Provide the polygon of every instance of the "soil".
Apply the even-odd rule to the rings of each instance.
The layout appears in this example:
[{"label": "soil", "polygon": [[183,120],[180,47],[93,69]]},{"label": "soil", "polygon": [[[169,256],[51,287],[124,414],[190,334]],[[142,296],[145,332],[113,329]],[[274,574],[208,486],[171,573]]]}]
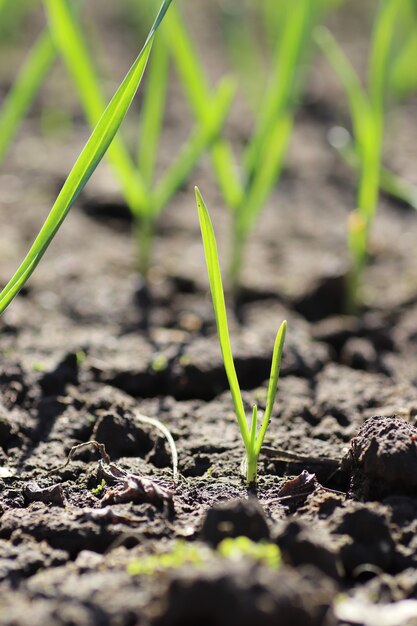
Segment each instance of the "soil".
[{"label": "soil", "polygon": [[[135,270],[135,252],[129,216],[107,165],[103,163],[78,201],[31,280],[0,320],[0,625],[107,626],[357,625],[400,626],[417,624],[417,360],[417,218],[412,210],[382,196],[372,237],[371,259],[364,277],[364,305],[356,318],[343,315],[343,282],[346,271],[345,222],[354,200],[354,175],[340,162],[325,139],[331,126],[348,120],[342,93],[323,59],[316,58],[300,110],[286,168],[249,242],[238,321],[231,312],[230,325],[236,366],[248,413],[254,401],[264,408],[274,335],[283,318],[289,323],[276,405],[260,459],[258,488],[249,491],[240,477],[242,447],[217,341],[192,188],[199,184],[212,214],[223,264],[227,262],[230,221],[215,188],[208,160],[203,162],[160,219],[149,280],[151,299]],[[15,141],[0,174],[0,283],[7,281],[45,216],[87,133],[64,72],[56,70]],[[386,163],[416,184],[417,99],[407,101],[388,119]],[[201,0],[195,0],[195,22],[202,53],[213,51],[207,67],[214,81],[226,70],[218,35],[218,10]],[[136,41],[110,2],[99,19],[110,46],[104,58],[121,73]],[[243,536],[280,547],[282,563],[278,571],[247,555],[237,559],[223,557],[216,548],[224,538]],[[189,130],[190,118],[175,81],[169,101],[166,136],[158,167],[162,170]],[[202,565],[186,559],[174,567],[157,566],[149,573],[133,574],[130,565],[173,550],[180,540],[193,544],[205,555]],[[57,87],[64,88],[71,126],[66,135],[41,133],[39,121]],[[370,26],[359,12],[338,29],[342,41],[360,63]],[[171,432],[178,450],[179,478],[173,481],[171,452],[162,434],[140,416],[159,419]],[[226,132],[239,144],[248,134],[247,110],[240,101]],[[3,54],[1,92],[6,92],[23,49],[17,44],[9,63]],[[72,447],[92,440],[104,444],[110,465],[93,444],[75,451],[70,462],[63,468]],[[127,137],[134,133],[136,106],[124,129]]]}]

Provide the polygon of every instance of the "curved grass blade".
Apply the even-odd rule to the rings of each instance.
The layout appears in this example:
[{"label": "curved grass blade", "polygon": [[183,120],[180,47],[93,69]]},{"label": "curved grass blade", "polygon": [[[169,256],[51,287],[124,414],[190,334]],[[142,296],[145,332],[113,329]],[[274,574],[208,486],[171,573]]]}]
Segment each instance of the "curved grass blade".
[{"label": "curved grass blade", "polygon": [[153,426],[161,432],[166,439],[170,449],[172,462],[173,472],[173,481],[176,482],[178,477],[178,454],[175,442],[170,431],[168,429],[161,421],[155,418],[151,418],[140,413],[136,413],[136,417],[141,421],[145,423],[149,424]]},{"label": "curved grass blade", "polygon": [[271,127],[279,117],[288,115],[289,110],[294,109],[293,99],[296,93],[296,80],[299,63],[306,43],[313,12],[311,0],[297,0],[296,4],[292,2],[288,3],[284,11],[284,21],[281,36],[276,47],[273,73],[270,86],[267,90],[258,115],[256,128],[245,153],[244,162],[247,178],[250,179],[257,167],[258,161],[263,149],[264,144],[268,139]]},{"label": "curved grass blade", "polygon": [[[213,101],[203,65],[200,60],[183,20],[180,11],[177,6],[173,6],[162,30],[165,36],[167,45],[174,59],[178,73],[191,108],[197,121],[201,123],[209,116]],[[213,143],[211,153],[213,166],[218,184],[229,208],[233,211],[239,204],[244,194],[244,190],[235,162],[233,151],[228,141],[219,138]]]},{"label": "curved grass blade", "polygon": [[236,222],[239,230],[239,234],[245,237],[252,229],[273,187],[280,175],[290,141],[294,123],[294,116],[290,113],[282,113],[271,125],[269,136],[265,140],[262,151],[259,157],[258,165],[254,173],[252,182],[247,191],[247,195],[236,216]]},{"label": "curved grass blade", "polygon": [[[73,10],[66,0],[43,0],[51,32],[57,49],[63,58],[69,73],[73,80],[87,119],[93,129],[105,109],[105,100],[82,33]],[[122,188],[123,194],[133,213],[139,215],[147,200],[147,191],[144,183],[137,169],[124,144],[120,139],[116,138],[109,149],[107,157]]]},{"label": "curved grass blade", "polygon": [[401,0],[383,0],[380,11],[373,30],[369,66],[368,83],[368,87],[370,102],[373,108],[374,114],[382,118],[386,89],[386,84],[388,79],[389,61],[390,52],[396,15],[403,1]]},{"label": "curved grass blade", "polygon": [[250,433],[250,450],[254,451],[256,446],[257,427],[258,421],[258,409],[257,404],[253,405],[251,422]]},{"label": "curved grass blade", "polygon": [[19,125],[32,103],[52,65],[56,56],[55,47],[49,32],[45,31],[39,37],[34,44],[11,88],[5,99],[0,115],[0,161],[3,159]]},{"label": "curved grass blade", "polygon": [[258,456],[260,451],[265,435],[271,416],[276,394],[280,370],[283,348],[285,340],[287,325],[287,323],[284,319],[277,333],[274,345],[271,367],[270,377],[267,396],[267,403],[260,430],[256,440],[255,453]]},{"label": "curved grass blade", "polygon": [[224,364],[232,396],[236,414],[241,434],[246,450],[248,450],[250,443],[250,435],[247,423],[240,389],[237,377],[231,349],[224,295],[219,263],[216,241],[210,217],[199,189],[196,186],[195,190],[200,224],[211,291],[221,351]]},{"label": "curved grass blade", "polygon": [[343,86],[347,96],[351,113],[352,123],[354,129],[355,141],[361,143],[366,132],[366,127],[371,115],[369,103],[368,99],[360,83],[356,73],[349,60],[330,31],[325,26],[320,26],[315,29],[314,36],[316,42],[332,66],[339,78]]},{"label": "curved grass blade", "polygon": [[121,124],[137,90],[145,69],[154,35],[172,0],[164,0],[144,46],[97,124],[62,188],[54,205],[35,241],[24,260],[12,278],[0,294],[0,314],[8,306],[30,276],[43,256],[75,200],[100,162]]},{"label": "curved grass blade", "polygon": [[146,86],[140,123],[139,128],[138,157],[137,161],[139,170],[148,188],[152,185],[156,160],[166,103],[169,66],[169,56],[167,47],[162,39],[157,39],[155,43],[152,57],[147,74]]},{"label": "curved grass blade", "polygon": [[213,104],[210,116],[200,123],[189,138],[171,166],[157,186],[152,200],[153,215],[157,216],[177,190],[184,182],[201,155],[218,137],[223,127],[235,93],[235,82],[224,78],[213,100]]}]

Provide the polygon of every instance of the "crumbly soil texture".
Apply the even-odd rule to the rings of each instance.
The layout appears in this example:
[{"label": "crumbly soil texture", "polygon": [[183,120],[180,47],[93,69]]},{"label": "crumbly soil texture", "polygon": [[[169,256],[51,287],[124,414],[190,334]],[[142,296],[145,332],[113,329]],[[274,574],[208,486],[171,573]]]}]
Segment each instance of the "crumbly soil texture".
[{"label": "crumbly soil texture", "polygon": [[[258,488],[248,490],[241,476],[242,446],[218,346],[192,187],[199,184],[212,214],[224,268],[230,251],[230,220],[216,190],[208,158],[160,216],[148,284],[145,288],[135,270],[136,253],[131,221],[108,165],[103,163],[80,198],[33,277],[0,320],[0,625],[31,626],[275,626],[403,626],[417,623],[417,216],[414,211],[382,195],[372,237],[369,263],[364,275],[363,306],[356,317],[343,315],[343,289],[347,264],[345,237],[347,215],[354,203],[355,178],[326,141],[330,127],[350,123],[342,94],[324,60],[316,56],[298,113],[286,167],[249,242],[238,309],[229,311],[232,345],[247,414],[255,402],[264,409],[274,336],[283,318],[289,322],[276,404],[260,458]],[[0,283],[5,284],[33,238],[86,137],[80,107],[59,63],[18,135],[0,173]],[[385,163],[416,185],[416,98],[396,106],[388,120]],[[194,27],[213,82],[227,69],[219,32],[219,12],[201,0],[195,0]],[[114,7],[102,8],[100,23],[108,43],[103,60],[109,75],[125,67],[137,41]],[[166,127],[158,167],[161,172],[179,148],[193,121],[178,83],[170,87]],[[228,556],[218,548],[223,539],[243,536],[280,547],[282,564],[277,568],[244,552]],[[369,22],[348,14],[339,39],[362,68]],[[243,146],[249,133],[250,110],[241,95],[226,131],[236,146]],[[58,85],[67,95],[59,101],[67,112],[67,126],[51,130],[39,121],[46,118]],[[18,46],[11,57],[3,49],[1,93],[7,92],[23,50]],[[158,420],[170,431],[178,451],[178,476],[174,478],[172,453],[163,432],[141,416]],[[123,130],[128,141],[135,135],[140,96]],[[191,545],[199,557],[186,556]]]}]

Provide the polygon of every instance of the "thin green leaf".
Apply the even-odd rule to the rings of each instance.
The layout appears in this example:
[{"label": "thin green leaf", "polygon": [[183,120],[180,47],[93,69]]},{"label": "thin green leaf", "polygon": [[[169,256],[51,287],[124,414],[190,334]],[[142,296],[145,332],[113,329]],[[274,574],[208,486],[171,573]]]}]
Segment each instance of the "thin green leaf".
[{"label": "thin green leaf", "polygon": [[389,56],[393,33],[396,14],[403,0],[381,0],[381,7],[375,22],[372,38],[369,68],[368,84],[369,98],[375,115],[380,117],[382,122],[386,85],[389,65]]},{"label": "thin green leaf", "polygon": [[225,38],[229,57],[238,75],[247,100],[253,112],[258,110],[262,93],[259,89],[259,83],[264,84],[265,80],[265,61],[263,51],[260,45],[259,39],[254,31],[252,22],[244,9],[243,14],[224,15],[223,19],[225,34]]},{"label": "thin green leaf", "polygon": [[195,116],[200,121],[206,114],[208,106],[208,102],[207,98],[210,93],[210,89],[205,77],[205,71],[203,66],[199,61],[199,56],[190,38],[178,7],[173,5],[169,15],[163,25],[162,32],[173,57],[182,83]]},{"label": "thin green leaf", "polygon": [[153,179],[157,152],[158,148],[166,102],[169,62],[169,57],[167,47],[162,39],[158,39],[154,42],[152,57],[148,68],[146,86],[141,117],[139,139],[138,164],[139,170],[148,188],[151,186]]},{"label": "thin green leaf", "polygon": [[283,349],[286,333],[287,323],[284,319],[277,333],[274,345],[271,367],[270,377],[268,389],[266,408],[263,418],[260,431],[256,441],[255,451],[256,455],[260,452],[268,425],[271,418],[273,407],[275,400],[280,370]]},{"label": "thin green leaf", "polygon": [[5,309],[23,286],[38,264],[78,195],[84,187],[105,153],[121,124],[137,90],[141,80],[151,48],[153,37],[170,4],[171,0],[164,0],[143,48],[107,107],[69,175],[51,211],[28,254],[12,278],[0,294],[0,313]]},{"label": "thin green leaf", "polygon": [[236,212],[242,201],[245,192],[239,176],[238,170],[233,151],[229,142],[220,136],[211,148],[211,155],[216,179],[227,206],[232,212]]},{"label": "thin green leaf", "polygon": [[393,62],[391,68],[389,75],[389,85],[398,98],[403,98],[414,92],[417,88],[417,67],[415,61],[417,57],[417,20],[414,19],[411,31]]},{"label": "thin green leaf", "polygon": [[417,209],[417,188],[386,168],[381,168],[380,175],[380,189],[394,198],[396,198],[412,207],[412,208]]},{"label": "thin green leaf", "polygon": [[242,438],[246,449],[248,449],[250,436],[245,414],[241,393],[236,373],[231,349],[224,295],[215,236],[211,221],[203,199],[199,190],[195,188],[200,225],[204,247],[205,255],[214,310],[221,351],[226,373],[228,379],[236,414]]},{"label": "thin green leaf", "polygon": [[[43,0],[51,31],[57,48],[60,52],[66,64],[68,71],[74,82],[88,121],[92,129],[97,123],[105,108],[105,102],[95,70],[92,64],[86,44],[74,14],[66,0]],[[120,138],[116,138],[108,152],[108,157],[122,188],[123,193],[131,209],[136,215],[140,215],[142,208],[147,203],[147,192],[146,187],[140,175],[137,171],[134,163]]]},{"label": "thin green leaf", "polygon": [[22,120],[29,109],[54,61],[56,56],[55,47],[49,32],[45,31],[35,42],[4,101],[0,116],[0,162],[4,157],[10,144]]},{"label": "thin green leaf", "polygon": [[277,0],[263,0],[263,2],[258,3],[260,9],[262,13],[263,25],[266,35],[269,47],[272,49],[274,48],[277,40],[277,36],[281,35],[282,26],[285,22],[286,2],[277,2]]},{"label": "thin green leaf", "polygon": [[[417,209],[417,188],[407,181],[398,175],[384,167],[380,168],[380,178],[379,183],[381,191],[397,199],[415,209]],[[360,166],[360,162],[353,143],[351,141],[341,146],[333,145],[347,164],[354,169],[358,170]]]},{"label": "thin green leaf", "polygon": [[200,123],[197,128],[192,134],[170,168],[157,186],[152,202],[152,212],[154,216],[158,215],[168,202],[173,195],[182,185],[195,165],[201,155],[216,139],[221,131],[230,108],[235,91],[235,81],[225,80],[218,92],[212,106],[210,118],[206,118],[205,121]]},{"label": "thin green leaf", "polygon": [[295,88],[298,69],[312,18],[311,0],[297,0],[297,2],[289,2],[286,7],[286,17],[282,32],[282,36],[277,45],[275,55],[273,73],[257,118],[257,126],[246,151],[244,159],[246,176],[250,179],[253,172],[257,169],[260,155],[264,144],[268,139],[271,126],[281,115],[287,116],[290,110],[294,108]]},{"label": "thin green leaf", "polygon": [[330,31],[322,26],[315,29],[314,36],[315,40],[333,67],[341,82],[347,95],[350,108],[355,139],[360,146],[371,115],[368,99],[363,90],[356,73],[349,60],[334,38]]},{"label": "thin green leaf", "polygon": [[290,113],[289,115],[281,115],[272,126],[268,139],[262,151],[262,159],[255,170],[253,179],[239,209],[236,214],[237,226],[243,236],[250,232],[266,200],[282,169],[293,127],[294,119]]},{"label": "thin green leaf", "polygon": [[[213,101],[208,83],[205,76],[205,69],[202,63],[188,33],[178,8],[174,5],[165,23],[163,31],[168,45],[175,62],[178,73],[192,110],[197,121],[201,123],[205,121],[206,117],[210,117],[210,112]],[[244,191],[235,163],[232,150],[229,143],[220,138],[213,143],[211,152],[213,167],[218,183],[229,208],[235,209],[243,195]]]},{"label": "thin green leaf", "polygon": [[250,432],[250,451],[253,452],[255,451],[256,441],[257,430],[258,416],[258,409],[256,403],[253,407],[252,414]]}]

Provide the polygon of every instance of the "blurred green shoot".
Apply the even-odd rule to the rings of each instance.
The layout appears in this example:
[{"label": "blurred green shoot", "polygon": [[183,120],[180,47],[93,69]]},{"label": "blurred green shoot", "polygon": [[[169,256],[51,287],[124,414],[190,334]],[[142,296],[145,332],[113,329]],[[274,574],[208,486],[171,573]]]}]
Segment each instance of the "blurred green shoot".
[{"label": "blurred green shoot", "polygon": [[22,34],[21,25],[22,19],[30,8],[31,10],[36,3],[40,0],[0,0],[0,45],[9,45]]},{"label": "blurred green shoot", "polygon": [[[140,126],[137,164],[133,159],[120,137],[116,138],[109,149],[108,156],[126,202],[134,216],[135,230],[138,241],[138,266],[141,273],[145,276],[149,266],[155,222],[174,194],[183,184],[203,153],[220,132],[231,105],[235,89],[234,83],[229,79],[222,81],[218,91],[210,102],[210,113],[203,122],[198,124],[159,181],[154,180],[155,164],[161,138],[162,122],[164,114],[168,73],[168,57],[166,48],[157,41],[149,70],[149,85],[146,92]],[[0,161],[4,156],[18,127],[37,94],[59,51],[64,59],[75,86],[89,124],[93,129],[105,108],[105,99],[72,5],[65,0],[43,0],[50,27],[41,35],[31,50],[24,65],[10,91],[0,113]]]},{"label": "blurred green shoot", "polygon": [[[402,202],[417,210],[417,188],[413,185],[381,164],[379,185],[381,191],[389,196]],[[344,127],[333,127],[329,134],[329,142],[339,153],[347,164],[354,170],[360,170],[360,160],[356,150],[355,142],[350,133]]]},{"label": "blurred green shoot", "polygon": [[407,0],[402,3],[399,24],[399,35],[397,38],[397,49],[394,57],[392,61],[389,73],[389,88],[396,98],[403,99],[416,91],[417,87],[417,66],[416,62],[417,56],[417,4],[415,0]]},{"label": "blurred green shoot", "polygon": [[316,30],[315,39],[339,77],[347,96],[351,114],[356,156],[359,163],[359,177],[357,193],[356,208],[350,214],[347,227],[348,235],[348,248],[351,259],[351,265],[347,282],[346,299],[346,310],[350,313],[356,312],[359,302],[359,289],[362,275],[367,259],[370,230],[376,214],[381,178],[381,163],[384,127],[384,116],[386,89],[390,51],[397,13],[402,0],[381,0],[374,23],[369,56],[367,88],[363,88],[357,74],[349,60],[329,30],[323,27]]},{"label": "blurred green shoot", "polygon": [[24,118],[51,68],[56,56],[55,46],[49,33],[45,31],[38,38],[33,45],[24,63],[3,103],[0,113],[0,162],[2,161],[21,122]]},{"label": "blurred green shoot", "polygon": [[259,430],[258,426],[258,410],[257,405],[253,406],[251,421],[249,428],[245,412],[239,384],[232,355],[223,288],[215,236],[210,217],[202,197],[197,187],[196,190],[196,197],[207,268],[220,346],[224,365],[230,388],[237,419],[246,454],[246,481],[248,485],[256,483],[258,459],[271,416],[276,394],[287,323],[283,321],[277,333],[274,345],[266,407]]},{"label": "blurred green shoot", "polygon": [[222,540],[215,549],[211,548],[205,543],[187,542],[183,539],[175,540],[171,545],[168,551],[160,552],[144,556],[129,563],[126,571],[133,576],[147,576],[158,575],[170,569],[178,569],[185,566],[192,567],[197,569],[207,567],[207,563],[216,559],[225,559],[236,562],[240,562],[245,559],[260,563],[272,570],[278,570],[281,564],[281,554],[279,549],[275,544],[261,541],[255,542],[244,536],[239,536],[235,538],[228,537]]},{"label": "blurred green shoot", "polygon": [[[243,253],[248,237],[254,226],[264,205],[282,170],[293,127],[297,100],[301,86],[301,70],[311,36],[312,28],[321,13],[318,7],[322,4],[308,0],[284,0],[285,10],[281,8],[282,23],[273,54],[271,74],[267,86],[259,85],[257,90],[264,95],[257,111],[254,130],[238,166],[231,144],[220,136],[212,145],[211,155],[216,178],[226,204],[232,213],[233,228],[229,277],[233,291],[238,292],[243,262]],[[211,94],[203,67],[177,6],[173,8],[162,29],[175,61],[178,72],[195,118],[202,123],[210,111]]]},{"label": "blurred green shoot", "polygon": [[[139,271],[146,277],[149,266],[155,223],[158,217],[176,191],[181,187],[205,150],[209,147],[221,130],[230,107],[235,88],[231,81],[224,81],[218,93],[210,102],[210,114],[198,124],[161,178],[155,182],[155,162],[161,138],[162,122],[164,116],[168,75],[168,59],[165,47],[156,41],[155,53],[149,67],[149,77],[140,126],[140,139],[136,164],[119,136],[108,152],[110,162],[119,181],[125,199],[133,215],[138,243],[138,259]],[[104,100],[97,75],[92,63],[78,23],[66,0],[44,0],[52,35],[72,77],[88,121],[92,127],[96,124],[104,108]]]},{"label": "blurred green shoot", "polygon": [[35,269],[61,225],[74,202],[86,184],[101,160],[116,134],[136,93],[142,78],[151,49],[155,33],[165,14],[172,0],[163,0],[157,16],[148,36],[144,46],[99,120],[64,184],[53,207],[27,255],[12,278],[0,293],[0,314],[4,311],[26,282]]}]

